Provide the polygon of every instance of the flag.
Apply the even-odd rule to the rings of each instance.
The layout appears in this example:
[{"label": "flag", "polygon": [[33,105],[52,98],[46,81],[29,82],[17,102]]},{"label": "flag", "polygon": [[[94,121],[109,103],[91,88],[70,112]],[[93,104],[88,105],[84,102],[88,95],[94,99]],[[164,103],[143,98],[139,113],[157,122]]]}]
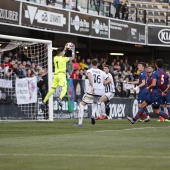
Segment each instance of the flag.
[{"label": "flag", "polygon": [[74,110],[74,90],[73,83],[72,79],[67,79],[67,86],[68,90],[67,88],[68,103],[68,110],[69,112],[73,112]]}]

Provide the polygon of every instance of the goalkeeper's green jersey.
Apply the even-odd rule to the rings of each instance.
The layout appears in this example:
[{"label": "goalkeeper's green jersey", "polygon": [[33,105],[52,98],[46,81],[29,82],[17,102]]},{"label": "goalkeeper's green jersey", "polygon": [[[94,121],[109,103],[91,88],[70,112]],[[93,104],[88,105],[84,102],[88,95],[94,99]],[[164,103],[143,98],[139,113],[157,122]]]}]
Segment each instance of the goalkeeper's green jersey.
[{"label": "goalkeeper's green jersey", "polygon": [[69,58],[68,57],[56,56],[54,58],[55,74],[62,73],[66,73],[66,64],[69,60]]}]

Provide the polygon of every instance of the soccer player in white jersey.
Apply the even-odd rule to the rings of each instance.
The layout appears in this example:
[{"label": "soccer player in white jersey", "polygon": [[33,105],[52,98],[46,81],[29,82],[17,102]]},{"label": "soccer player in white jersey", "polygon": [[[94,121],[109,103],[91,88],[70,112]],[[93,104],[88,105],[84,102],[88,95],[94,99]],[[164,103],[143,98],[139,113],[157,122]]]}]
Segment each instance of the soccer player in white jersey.
[{"label": "soccer player in white jersey", "polygon": [[[80,107],[78,116],[79,120],[77,124],[73,125],[76,126],[81,126],[83,125],[82,120],[83,122],[84,108],[87,103],[88,104],[93,104],[95,102],[99,102],[100,98],[105,94],[105,88],[104,84],[106,84],[110,82],[110,80],[106,78],[108,78],[108,77],[105,72],[97,68],[98,64],[98,61],[96,60],[92,60],[91,66],[92,68],[88,70],[87,71],[87,75],[90,85],[83,97],[82,100],[81,104],[80,102]],[[92,114],[91,116],[91,123],[94,124],[95,124],[94,116]]]},{"label": "soccer player in white jersey", "polygon": [[[107,65],[104,66],[104,71],[110,80],[110,83],[109,84],[105,84],[105,94],[101,97],[100,101],[101,103],[101,107],[102,115],[100,116],[95,117],[95,120],[100,120],[98,119],[102,120],[106,118],[107,117],[106,114],[106,109],[105,104],[111,100],[114,96],[115,90],[115,86],[114,84],[112,75],[109,72],[109,66]],[[97,104],[94,104],[92,109],[93,111],[94,113],[96,108],[97,110]]]}]

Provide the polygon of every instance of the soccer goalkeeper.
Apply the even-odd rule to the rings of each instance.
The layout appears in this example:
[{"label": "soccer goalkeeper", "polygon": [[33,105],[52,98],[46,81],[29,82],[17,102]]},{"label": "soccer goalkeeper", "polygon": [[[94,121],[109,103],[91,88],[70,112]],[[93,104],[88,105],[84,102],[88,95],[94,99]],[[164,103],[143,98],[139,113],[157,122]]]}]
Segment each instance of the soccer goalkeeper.
[{"label": "soccer goalkeeper", "polygon": [[[75,45],[72,43],[67,43],[64,49],[62,48],[57,49],[57,56],[54,57],[54,62],[55,70],[52,85],[51,89],[47,94],[44,99],[41,105],[41,109],[44,110],[45,110],[45,107],[46,103],[52,94],[56,91],[57,98],[57,102],[58,102],[60,107],[62,107],[62,99],[65,95],[67,91],[66,73],[66,63],[71,60],[74,60],[75,56]],[[65,57],[65,53],[67,50],[71,50],[72,52],[72,57]]]}]

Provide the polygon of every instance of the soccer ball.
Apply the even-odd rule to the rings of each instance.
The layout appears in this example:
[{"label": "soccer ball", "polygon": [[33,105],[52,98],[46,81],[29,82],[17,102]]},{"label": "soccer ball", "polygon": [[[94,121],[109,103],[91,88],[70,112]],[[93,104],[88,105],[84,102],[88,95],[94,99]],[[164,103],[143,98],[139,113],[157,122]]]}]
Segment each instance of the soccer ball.
[{"label": "soccer ball", "polygon": [[71,42],[67,42],[69,43],[66,43],[65,48],[67,50],[74,50],[75,49],[75,45]]}]

